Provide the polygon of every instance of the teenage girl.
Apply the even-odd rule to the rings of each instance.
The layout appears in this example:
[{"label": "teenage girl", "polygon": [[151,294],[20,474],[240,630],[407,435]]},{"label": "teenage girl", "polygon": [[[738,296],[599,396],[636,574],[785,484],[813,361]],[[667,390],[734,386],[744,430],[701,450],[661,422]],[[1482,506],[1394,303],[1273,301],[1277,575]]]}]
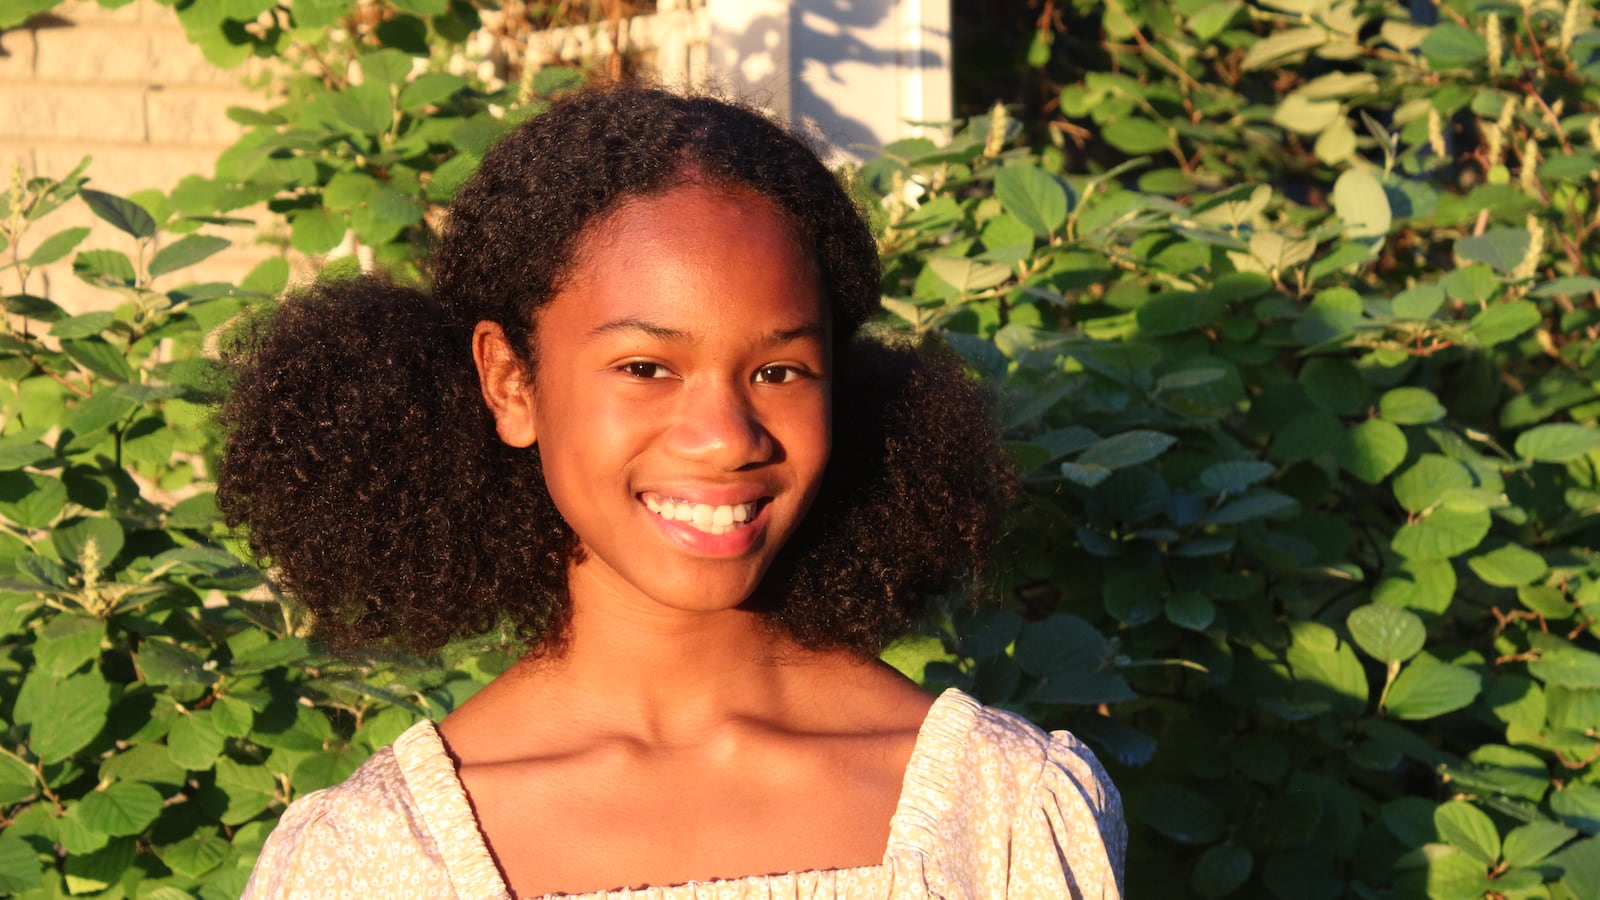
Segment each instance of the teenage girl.
[{"label": "teenage girl", "polygon": [[875,658],[934,595],[957,588],[984,565],[1013,483],[981,393],[951,362],[860,334],[878,308],[879,268],[873,239],[846,193],[804,144],[760,115],[723,101],[613,86],[571,94],[497,144],[451,208],[426,293],[370,277],[320,284],[290,297],[235,350],[238,380],[222,415],[230,431],[218,489],[223,510],[334,643],[387,642],[425,652],[455,637],[511,626],[527,645],[527,656],[438,723],[420,722],[340,785],[293,802],[261,854],[246,897],[1058,898],[1119,896],[1125,830],[1117,794],[1091,753],[1067,732],[1049,734],[952,689],[934,699]]}]

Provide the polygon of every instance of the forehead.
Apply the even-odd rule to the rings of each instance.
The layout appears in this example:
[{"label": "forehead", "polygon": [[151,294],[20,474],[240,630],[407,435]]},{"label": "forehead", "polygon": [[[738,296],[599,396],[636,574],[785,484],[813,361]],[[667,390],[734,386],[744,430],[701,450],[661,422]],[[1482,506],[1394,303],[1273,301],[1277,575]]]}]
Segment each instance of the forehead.
[{"label": "forehead", "polygon": [[709,326],[724,318],[771,317],[773,327],[822,326],[827,318],[816,260],[788,217],[771,200],[753,190],[694,182],[624,202],[597,222],[580,238],[572,264],[541,320],[562,319],[570,328],[579,317],[673,319],[677,328],[689,324]]}]

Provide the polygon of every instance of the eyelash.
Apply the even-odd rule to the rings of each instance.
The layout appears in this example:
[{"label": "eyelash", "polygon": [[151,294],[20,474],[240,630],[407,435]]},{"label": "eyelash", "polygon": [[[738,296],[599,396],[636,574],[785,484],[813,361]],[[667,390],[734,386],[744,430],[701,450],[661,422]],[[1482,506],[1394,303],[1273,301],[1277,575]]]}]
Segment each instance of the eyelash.
[{"label": "eyelash", "polygon": [[[756,383],[777,384],[785,384],[802,377],[806,374],[801,368],[787,365],[768,365],[757,370],[755,376]],[[661,373],[667,371],[666,367],[659,363],[644,361],[637,361],[622,364],[618,370],[639,380],[653,380],[661,377]]]}]

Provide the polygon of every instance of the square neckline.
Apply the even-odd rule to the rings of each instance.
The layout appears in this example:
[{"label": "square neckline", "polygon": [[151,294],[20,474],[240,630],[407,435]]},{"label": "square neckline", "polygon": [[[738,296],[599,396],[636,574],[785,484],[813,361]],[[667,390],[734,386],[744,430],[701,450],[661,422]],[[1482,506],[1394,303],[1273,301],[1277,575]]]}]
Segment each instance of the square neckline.
[{"label": "square neckline", "polygon": [[[830,876],[869,875],[886,870],[895,855],[931,851],[937,823],[947,809],[947,790],[955,781],[955,767],[981,707],[975,700],[956,688],[948,688],[936,697],[920,725],[902,781],[883,856],[879,863],[850,867],[796,870],[577,893],[546,893],[516,900],[607,900],[618,897],[675,896],[675,892],[706,888],[749,886],[772,880],[813,874]],[[437,846],[452,884],[481,887],[484,891],[476,897],[514,898],[492,856],[452,759],[433,721],[422,720],[402,734],[392,745],[396,763],[415,804]]]}]

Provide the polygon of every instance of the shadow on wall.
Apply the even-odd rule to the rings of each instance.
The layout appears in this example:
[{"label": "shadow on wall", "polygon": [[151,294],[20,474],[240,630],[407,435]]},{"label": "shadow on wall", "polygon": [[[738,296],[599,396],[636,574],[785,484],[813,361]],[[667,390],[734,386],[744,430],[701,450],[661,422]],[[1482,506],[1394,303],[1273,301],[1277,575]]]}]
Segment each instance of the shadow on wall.
[{"label": "shadow on wall", "polygon": [[[729,45],[742,66],[781,51],[788,35],[789,61],[771,60],[774,79],[787,79],[791,121],[814,130],[833,147],[862,153],[895,139],[890,122],[901,115],[902,68],[940,68],[949,64],[941,54],[919,47],[896,47],[895,5],[915,5],[919,0],[795,0],[785,14],[753,17],[742,34],[730,36]],[[859,116],[864,107],[885,109],[876,127]],[[949,36],[923,29],[941,45],[948,45]],[[840,98],[857,98],[842,109]],[[759,85],[752,100],[762,101]]]}]

